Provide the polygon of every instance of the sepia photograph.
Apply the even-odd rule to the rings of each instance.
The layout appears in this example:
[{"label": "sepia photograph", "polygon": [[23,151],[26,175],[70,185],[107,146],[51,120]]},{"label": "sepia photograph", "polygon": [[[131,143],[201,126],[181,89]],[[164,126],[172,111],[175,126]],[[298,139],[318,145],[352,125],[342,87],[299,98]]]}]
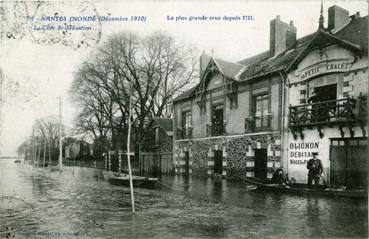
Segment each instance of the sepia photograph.
[{"label": "sepia photograph", "polygon": [[0,238],[315,238],[368,238],[368,59],[369,1],[361,0],[230,0],[147,0],[86,0],[68,1],[0,0]]}]

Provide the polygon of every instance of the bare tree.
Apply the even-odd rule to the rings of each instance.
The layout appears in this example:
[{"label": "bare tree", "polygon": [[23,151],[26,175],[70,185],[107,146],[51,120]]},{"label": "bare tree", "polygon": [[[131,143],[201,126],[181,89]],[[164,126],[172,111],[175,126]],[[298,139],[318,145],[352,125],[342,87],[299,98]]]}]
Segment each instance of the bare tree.
[{"label": "bare tree", "polygon": [[[59,154],[59,121],[57,116],[46,116],[48,117],[41,118],[36,120],[33,127],[34,127],[34,137],[32,140],[41,147],[45,147],[46,145],[50,148],[51,156],[54,161],[54,159],[56,160]],[[62,133],[64,137],[65,135],[65,129],[63,125],[62,127]],[[43,157],[43,152],[42,155]]]},{"label": "bare tree", "polygon": [[127,128],[129,106],[129,89],[132,89],[132,119],[133,131],[132,138],[137,146],[142,134],[146,131],[147,122],[153,117],[170,117],[172,113],[171,101],[178,94],[192,85],[198,74],[197,65],[197,59],[195,49],[163,33],[157,32],[145,37],[141,37],[129,32],[124,32],[113,35],[90,57],[84,61],[76,74],[71,92],[74,99],[80,108],[77,124],[81,130],[91,132],[95,137],[108,134],[104,129],[110,129],[112,136],[124,133]]},{"label": "bare tree", "polygon": [[23,157],[27,160],[28,160],[29,152],[28,152],[29,150],[30,140],[26,139],[28,140],[25,140],[22,144],[18,146],[16,152],[18,157]]}]

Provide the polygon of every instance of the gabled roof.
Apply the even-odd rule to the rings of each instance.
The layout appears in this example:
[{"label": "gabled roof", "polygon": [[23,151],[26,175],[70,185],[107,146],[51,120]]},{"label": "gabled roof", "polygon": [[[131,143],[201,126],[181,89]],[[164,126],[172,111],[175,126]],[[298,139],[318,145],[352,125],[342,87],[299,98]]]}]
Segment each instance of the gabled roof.
[{"label": "gabled roof", "polygon": [[349,24],[348,24],[344,27],[335,33],[335,36],[340,37],[338,38],[344,39],[353,43],[360,45],[363,50],[367,50],[368,48],[368,16],[360,17],[356,16],[358,15],[353,15]]},{"label": "gabled roof", "polygon": [[300,61],[310,52],[315,49],[324,47],[329,45],[336,44],[344,48],[347,48],[353,51],[358,52],[361,50],[360,45],[351,42],[340,38],[336,36],[331,33],[321,29],[319,29],[316,33],[315,32],[309,42],[305,45],[301,52],[295,57],[286,69],[286,71],[289,71],[295,68]]},{"label": "gabled roof", "polygon": [[[247,65],[247,67],[240,77],[240,81],[244,81],[259,77],[264,76],[280,71],[289,71],[299,63],[310,51],[319,47],[327,46],[333,44],[337,44],[343,47],[359,53],[362,49],[361,45],[333,34],[323,29],[319,29],[318,31],[312,34],[306,36],[297,40],[295,44],[276,56],[267,58],[262,58],[263,56],[265,57],[266,53],[260,54],[260,60],[251,63]],[[240,62],[249,62],[249,60],[247,59]],[[345,28],[350,29],[350,23]]]},{"label": "gabled roof", "polygon": [[185,91],[181,94],[175,98],[174,97],[173,102],[179,101],[187,98],[191,96],[191,95],[197,86],[195,86],[189,89],[190,90]]},{"label": "gabled roof", "polygon": [[[238,80],[238,75],[240,72],[245,66],[241,64],[227,61],[209,56],[210,58],[207,65],[205,69],[205,72],[210,69],[210,67],[214,64],[215,64],[221,73],[226,76],[234,80]],[[187,98],[191,96],[191,95],[195,90],[198,85],[197,85],[184,92],[174,99],[173,98],[173,102],[179,101]]]},{"label": "gabled roof", "polygon": [[[352,51],[366,54],[366,50],[368,49],[368,16],[362,17],[355,15],[351,17],[351,21],[341,29],[333,33],[323,29],[319,29],[313,33],[298,39],[294,44],[276,56],[272,56],[269,51],[266,51],[251,57],[242,60],[237,63],[228,62],[220,59],[216,59],[212,58],[224,75],[241,82],[265,76],[279,72],[287,72],[294,68],[311,50],[330,45],[336,44]],[[192,96],[197,86],[196,86],[182,94],[173,100],[173,102],[186,99]]]},{"label": "gabled roof", "polygon": [[[152,129],[154,123],[159,126],[159,127],[163,129],[163,130],[168,136],[172,136],[173,134],[173,119],[171,118],[165,118],[155,117],[150,120],[148,126],[147,124],[147,129]],[[142,134],[140,140],[142,140],[145,136],[148,131],[149,130],[146,130],[144,134]]]},{"label": "gabled roof", "polygon": [[258,62],[259,61],[264,60],[270,57],[270,51],[268,50],[264,52],[263,52],[248,58],[242,60],[238,62],[239,64],[248,65],[252,63]]},{"label": "gabled roof", "polygon": [[292,60],[301,52],[311,39],[313,37],[313,33],[302,38],[296,40],[295,44],[290,47],[283,52],[275,56],[271,57],[269,51],[261,54],[257,60],[253,62],[248,59],[243,60],[240,62],[250,62],[247,67],[242,73],[240,77],[240,81],[245,81],[259,77],[275,73],[285,69]]},{"label": "gabled roof", "polygon": [[222,74],[226,76],[235,80],[236,80],[236,77],[239,72],[239,71],[245,66],[240,64],[226,61],[221,59],[216,59],[212,57],[209,62],[208,65],[212,62],[210,62],[212,59],[213,61],[218,67]]}]

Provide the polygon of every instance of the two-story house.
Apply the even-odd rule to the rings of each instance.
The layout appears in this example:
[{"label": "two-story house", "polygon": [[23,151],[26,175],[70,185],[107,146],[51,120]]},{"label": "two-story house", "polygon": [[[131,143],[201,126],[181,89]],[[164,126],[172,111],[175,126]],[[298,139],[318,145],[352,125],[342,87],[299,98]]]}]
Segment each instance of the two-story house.
[{"label": "two-story house", "polygon": [[175,169],[177,173],[209,176],[218,175],[228,178],[241,178],[248,177],[271,178],[273,170],[281,167],[281,139],[283,88],[283,71],[286,66],[285,61],[290,60],[290,56],[278,57],[281,52],[296,43],[296,29],[292,22],[289,24],[285,23],[278,17],[270,22],[270,50],[236,63],[229,62],[204,55],[200,56],[200,61],[203,66],[199,84],[181,95],[174,100],[174,157]]}]

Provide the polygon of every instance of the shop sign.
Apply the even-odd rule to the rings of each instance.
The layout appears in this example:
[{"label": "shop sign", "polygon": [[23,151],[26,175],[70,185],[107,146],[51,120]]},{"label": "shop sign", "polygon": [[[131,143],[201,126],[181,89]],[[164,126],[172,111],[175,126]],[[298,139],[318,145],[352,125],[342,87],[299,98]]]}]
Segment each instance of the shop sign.
[{"label": "shop sign", "polygon": [[312,153],[315,152],[319,152],[319,142],[315,142],[314,141],[310,142],[299,142],[301,143],[294,142],[289,144],[289,164],[301,165],[305,165],[306,164],[308,160],[312,158]]},{"label": "shop sign", "polygon": [[298,76],[299,77],[301,81],[314,77],[321,74],[340,72],[345,72],[349,70],[352,66],[352,59],[334,59],[336,60],[332,60],[322,61],[306,67],[300,70],[296,70],[296,76]]}]

